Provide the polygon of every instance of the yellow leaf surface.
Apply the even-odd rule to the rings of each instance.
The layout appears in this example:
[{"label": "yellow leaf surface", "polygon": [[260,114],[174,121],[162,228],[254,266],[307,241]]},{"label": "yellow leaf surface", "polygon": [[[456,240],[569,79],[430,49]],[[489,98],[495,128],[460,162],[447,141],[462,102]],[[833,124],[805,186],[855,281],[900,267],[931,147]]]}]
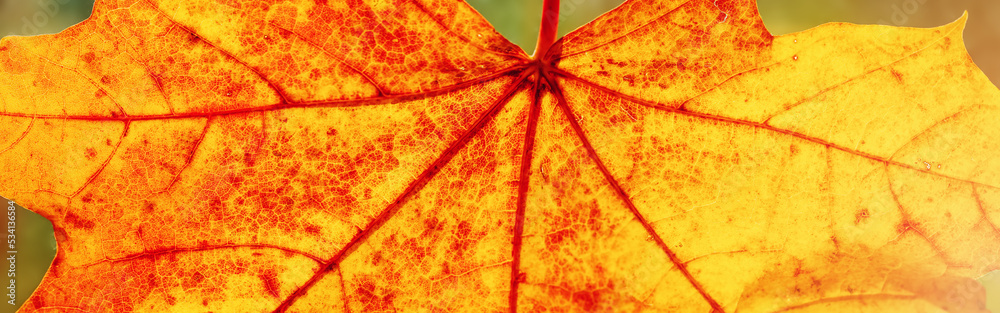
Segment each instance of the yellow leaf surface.
[{"label": "yellow leaf surface", "polygon": [[564,37],[534,59],[510,43],[465,3],[444,0],[236,1],[99,0],[90,19],[58,35],[2,39],[0,49],[0,193],[53,221],[60,250],[40,288],[21,309],[25,312],[238,312],[507,311],[820,312],[986,312],[983,288],[973,279],[1000,267],[1000,93],[970,60],[961,40],[965,19],[933,29],[831,24],[775,38],[764,28],[753,0],[631,1]]}]

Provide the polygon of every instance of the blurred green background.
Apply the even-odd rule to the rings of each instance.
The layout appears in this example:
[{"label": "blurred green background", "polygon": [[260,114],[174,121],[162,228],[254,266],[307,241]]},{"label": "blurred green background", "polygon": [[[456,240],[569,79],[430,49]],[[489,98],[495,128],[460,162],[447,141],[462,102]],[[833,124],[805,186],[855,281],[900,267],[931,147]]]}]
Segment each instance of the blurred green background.
[{"label": "blurred green background", "polygon": [[[5,248],[1,250],[5,259],[13,255],[16,261],[15,266],[15,277],[8,277],[9,273],[9,264],[5,260],[4,267],[5,276],[0,281],[4,287],[3,303],[0,303],[0,312],[15,312],[30,295],[40,282],[54,258],[56,247],[52,224],[45,218],[18,205],[15,205],[15,249],[16,253],[7,253],[12,250],[5,244]],[[15,278],[15,306],[7,303],[10,299],[6,288],[9,284],[10,278]],[[4,208],[8,207],[8,199],[0,197]],[[3,221],[6,226],[7,216],[4,214]]]},{"label": "blurred green background", "polygon": [[12,35],[31,35],[56,33],[87,18],[90,14],[94,1],[90,0],[0,0],[0,32],[3,36]]},{"label": "blurred green background", "polygon": [[[967,47],[975,62],[991,79],[995,85],[1000,85],[1000,23],[1000,1],[991,0],[758,0],[758,7],[766,25],[773,34],[778,35],[804,30],[826,22],[847,22],[863,24],[878,24],[913,27],[934,27],[954,21],[965,11],[970,11],[970,19],[964,34]],[[55,33],[88,17],[94,0],[0,0],[0,35],[29,35]],[[55,242],[51,223],[33,212],[18,208],[18,240],[18,299],[26,299],[44,274],[55,253]],[[530,54],[533,50],[540,20],[542,0],[466,0],[474,7],[503,34]],[[622,0],[562,0],[560,19],[560,36],[590,21],[619,4]],[[1000,272],[994,272],[979,279],[988,289],[988,305],[992,311],[1000,313]],[[3,303],[0,312],[12,312],[17,309]]]}]

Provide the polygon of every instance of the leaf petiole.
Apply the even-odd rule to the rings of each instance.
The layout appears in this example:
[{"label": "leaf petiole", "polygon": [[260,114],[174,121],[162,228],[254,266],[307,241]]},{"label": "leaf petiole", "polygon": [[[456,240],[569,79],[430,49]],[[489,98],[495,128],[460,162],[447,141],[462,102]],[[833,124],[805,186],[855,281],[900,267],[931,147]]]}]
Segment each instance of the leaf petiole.
[{"label": "leaf petiole", "polygon": [[532,59],[538,60],[545,55],[556,39],[558,25],[560,0],[544,0],[542,16],[538,39],[535,50],[532,55]]}]

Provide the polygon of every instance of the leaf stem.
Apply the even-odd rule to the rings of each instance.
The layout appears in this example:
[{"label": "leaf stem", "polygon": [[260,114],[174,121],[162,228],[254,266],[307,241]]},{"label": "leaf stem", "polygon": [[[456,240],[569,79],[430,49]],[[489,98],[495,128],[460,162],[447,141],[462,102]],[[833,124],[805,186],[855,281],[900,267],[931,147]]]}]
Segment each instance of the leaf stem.
[{"label": "leaf stem", "polygon": [[532,55],[532,59],[539,59],[545,55],[556,39],[558,27],[559,12],[560,0],[544,0],[542,16],[538,39],[534,53]]}]

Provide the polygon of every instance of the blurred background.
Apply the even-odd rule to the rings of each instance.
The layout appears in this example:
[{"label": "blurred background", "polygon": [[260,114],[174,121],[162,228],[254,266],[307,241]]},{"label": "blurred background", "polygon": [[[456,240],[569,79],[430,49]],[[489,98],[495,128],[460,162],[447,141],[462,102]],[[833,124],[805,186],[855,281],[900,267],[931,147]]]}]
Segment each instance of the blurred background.
[{"label": "blurred background", "polygon": [[[828,22],[848,22],[862,24],[878,24],[911,27],[935,27],[954,21],[965,11],[969,12],[969,21],[964,34],[966,45],[974,61],[991,79],[996,86],[1000,84],[1000,1],[994,0],[758,0],[758,7],[766,26],[772,34],[778,35],[801,31]],[[0,36],[56,33],[86,18],[92,9],[93,0],[0,0]],[[36,214],[18,207],[17,242],[18,251],[17,276],[17,299],[22,300],[27,298],[41,279],[54,256],[56,247],[51,223]],[[510,40],[530,54],[534,49],[541,13],[541,0],[466,0]],[[617,6],[623,0],[563,0],[560,15],[560,35],[567,33]],[[1000,272],[994,272],[979,279],[987,288],[989,309],[1000,313]],[[2,303],[0,313],[13,312],[17,308]]]},{"label": "blurred background", "polygon": [[[15,205],[15,248],[11,250],[6,244],[3,250],[3,258],[10,258],[13,254],[15,261],[15,277],[9,277],[9,261],[5,261],[3,268],[6,273],[0,281],[0,285],[4,286],[2,299],[4,303],[0,303],[0,312],[15,312],[31,294],[41,281],[53,259],[56,251],[56,242],[54,236],[52,224],[45,218],[18,205]],[[9,282],[11,278],[15,279],[15,305],[9,305]],[[8,199],[0,197],[3,207],[7,209]],[[8,221],[5,215],[3,225]]]},{"label": "blurred background", "polygon": [[27,36],[39,34],[49,34],[58,32],[85,19],[90,15],[94,0],[0,0],[0,35],[23,35]]}]

